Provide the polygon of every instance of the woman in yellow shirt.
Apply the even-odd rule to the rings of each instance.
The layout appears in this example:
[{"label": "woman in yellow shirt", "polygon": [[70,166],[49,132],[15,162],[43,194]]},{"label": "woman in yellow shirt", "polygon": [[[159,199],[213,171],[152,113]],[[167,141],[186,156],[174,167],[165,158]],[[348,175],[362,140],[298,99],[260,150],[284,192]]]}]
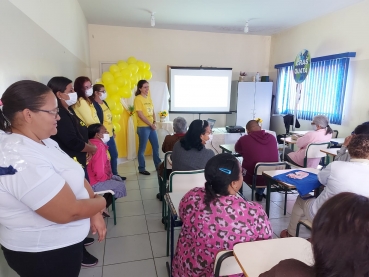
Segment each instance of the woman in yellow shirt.
[{"label": "woman in yellow shirt", "polygon": [[149,91],[149,83],[145,80],[140,80],[137,85],[137,90],[135,94],[134,106],[138,116],[137,121],[137,133],[139,138],[138,161],[139,164],[138,169],[140,174],[147,175],[151,174],[145,169],[145,165],[144,152],[146,148],[147,142],[149,140],[152,146],[153,154],[153,160],[156,168],[156,170],[161,162],[159,155],[159,148],[158,139],[156,131],[154,106],[151,97],[148,95]]},{"label": "woman in yellow shirt", "polygon": [[93,89],[89,78],[84,76],[76,78],[74,85],[74,89],[78,96],[78,101],[72,107],[78,117],[88,126],[95,123],[100,123],[96,110],[94,106],[89,98],[93,93]]},{"label": "woman in yellow shirt", "polygon": [[112,114],[107,104],[104,100],[106,99],[107,95],[104,85],[100,84],[95,84],[93,87],[93,94],[89,98],[95,108],[97,115],[99,119],[99,123],[103,124],[106,129],[109,133],[110,139],[107,143],[108,149],[110,156],[110,162],[113,175],[120,176],[122,180],[126,180],[126,177],[118,175],[117,166],[118,153],[114,137],[115,137],[113,128],[112,119]]}]

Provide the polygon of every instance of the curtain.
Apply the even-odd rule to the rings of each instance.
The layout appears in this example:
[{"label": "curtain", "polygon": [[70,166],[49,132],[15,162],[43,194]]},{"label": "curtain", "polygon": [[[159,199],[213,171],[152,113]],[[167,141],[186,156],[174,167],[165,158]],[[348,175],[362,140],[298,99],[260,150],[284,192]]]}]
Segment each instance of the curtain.
[{"label": "curtain", "polygon": [[[349,62],[349,58],[340,58],[328,60],[312,62],[309,74],[306,79],[302,84],[301,89],[301,96],[297,108],[297,117],[300,119],[310,120],[317,115],[324,115],[328,117],[331,123],[336,124],[341,124],[342,122],[344,101],[345,95],[347,77]],[[276,112],[282,114],[293,114],[296,100],[296,84],[293,77],[293,66],[278,67],[277,88],[277,101]]]}]

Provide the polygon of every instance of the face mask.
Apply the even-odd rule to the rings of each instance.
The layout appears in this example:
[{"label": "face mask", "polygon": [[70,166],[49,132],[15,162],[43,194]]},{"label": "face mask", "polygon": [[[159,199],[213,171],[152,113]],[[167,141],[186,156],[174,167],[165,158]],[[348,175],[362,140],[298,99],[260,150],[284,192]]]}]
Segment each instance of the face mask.
[{"label": "face mask", "polygon": [[209,140],[207,141],[212,141],[213,139],[213,134],[209,134]]},{"label": "face mask", "polygon": [[313,125],[314,132],[315,131],[317,130],[317,126],[315,125]]},{"label": "face mask", "polygon": [[110,139],[110,138],[109,134],[103,134],[103,136],[102,141],[106,144]]},{"label": "face mask", "polygon": [[102,100],[102,101],[106,99],[107,98],[107,94],[105,91],[104,94],[103,92],[101,96],[98,97]]},{"label": "face mask", "polygon": [[68,94],[69,98],[68,100],[64,100],[68,106],[74,105],[77,101],[77,99],[78,97],[76,92],[72,92],[74,93],[70,93]]},{"label": "face mask", "polygon": [[86,92],[85,92],[87,97],[90,97],[93,93],[93,88],[92,87],[88,89],[87,88]]}]

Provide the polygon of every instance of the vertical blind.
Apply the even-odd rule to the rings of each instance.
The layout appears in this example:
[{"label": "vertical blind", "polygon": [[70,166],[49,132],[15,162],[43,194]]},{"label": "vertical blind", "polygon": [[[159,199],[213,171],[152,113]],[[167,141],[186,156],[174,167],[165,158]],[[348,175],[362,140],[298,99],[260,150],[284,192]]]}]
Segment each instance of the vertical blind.
[{"label": "vertical blind", "polygon": [[[310,120],[317,115],[326,115],[332,124],[342,124],[344,101],[349,63],[350,59],[349,57],[340,58],[313,62],[311,64],[310,72],[306,79],[302,84],[301,89],[301,96],[297,108],[297,118],[301,119]],[[295,103],[296,99],[296,84],[293,75],[293,65],[287,65],[282,67],[277,67],[277,95],[276,112],[280,114],[294,114]]]}]

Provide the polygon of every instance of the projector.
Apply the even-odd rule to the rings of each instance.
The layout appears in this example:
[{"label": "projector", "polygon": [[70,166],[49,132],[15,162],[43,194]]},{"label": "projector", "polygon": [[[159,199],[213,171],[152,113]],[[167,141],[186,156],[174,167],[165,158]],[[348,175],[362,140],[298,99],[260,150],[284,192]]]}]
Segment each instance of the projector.
[{"label": "projector", "polygon": [[245,128],[244,128],[241,126],[226,126],[226,131],[229,133],[245,133]]}]

